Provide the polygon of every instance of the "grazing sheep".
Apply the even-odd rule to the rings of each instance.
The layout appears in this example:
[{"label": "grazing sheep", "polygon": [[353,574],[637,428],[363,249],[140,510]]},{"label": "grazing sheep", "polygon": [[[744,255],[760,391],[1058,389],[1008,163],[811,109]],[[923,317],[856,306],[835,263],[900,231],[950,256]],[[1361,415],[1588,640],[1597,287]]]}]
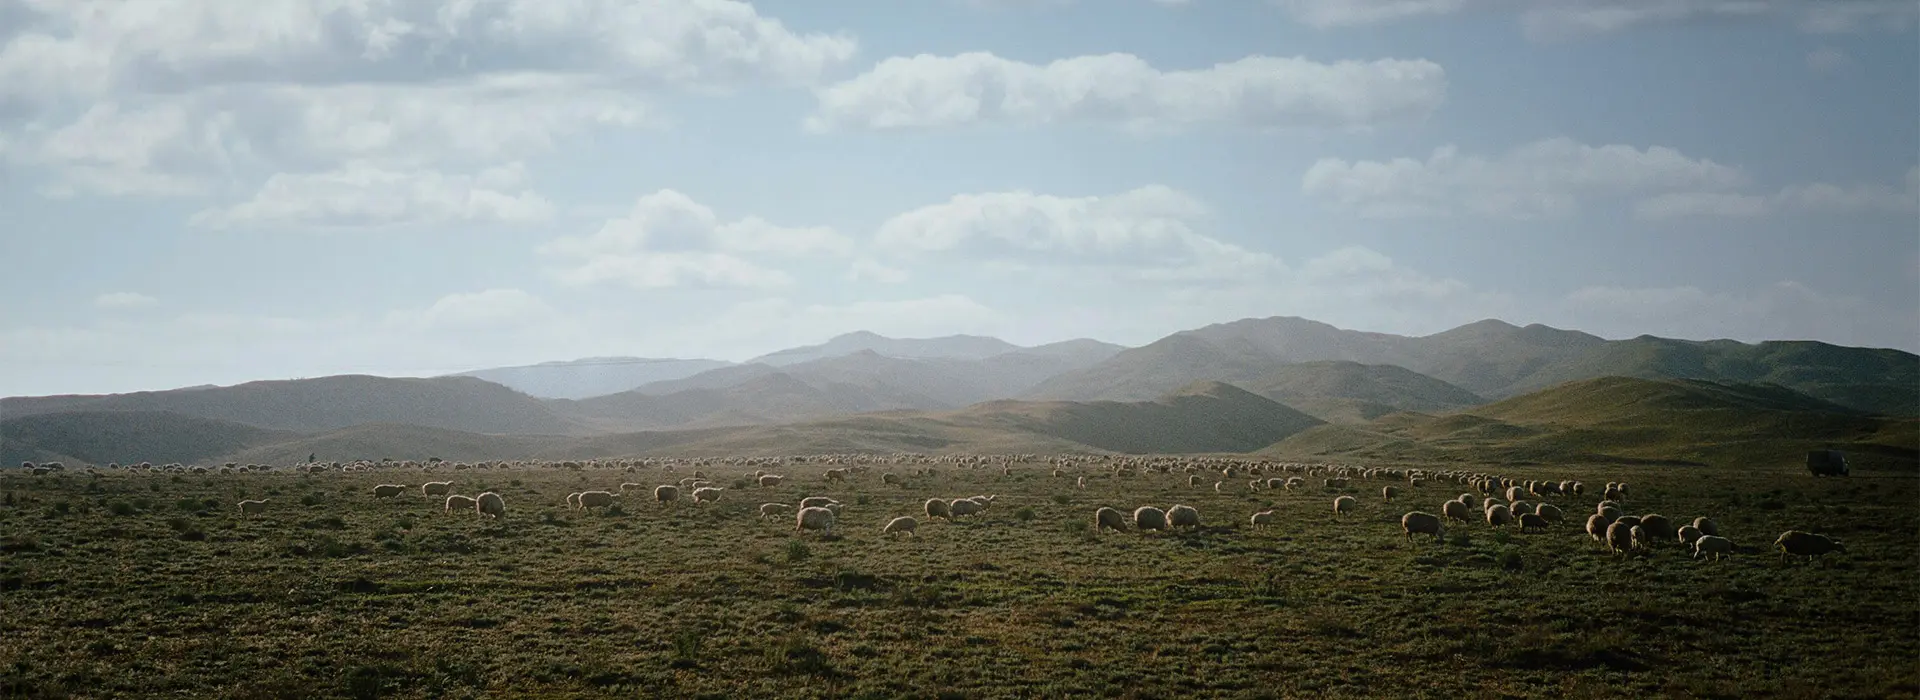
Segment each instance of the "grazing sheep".
[{"label": "grazing sheep", "polygon": [[1642,515],[1640,525],[1646,529],[1650,539],[1667,540],[1674,538],[1676,534],[1675,527],[1671,521],[1663,515],[1655,514]]},{"label": "grazing sheep", "polygon": [[442,482],[429,482],[422,484],[422,492],[425,497],[448,495],[451,491],[452,481],[444,481]]},{"label": "grazing sheep", "polygon": [[484,492],[475,498],[476,511],[480,514],[495,519],[503,517],[505,513],[504,500],[500,495],[494,492]]},{"label": "grazing sheep", "polygon": [[951,520],[951,514],[948,501],[938,498],[930,498],[924,504],[924,509],[925,515],[929,518],[943,518]]},{"label": "grazing sheep", "polygon": [[444,510],[449,513],[460,510],[476,509],[476,502],[474,498],[469,497],[462,495],[449,495],[445,502]]},{"label": "grazing sheep", "polygon": [[782,481],[783,477],[776,475],[763,475],[758,478],[758,485],[762,487],[774,487],[779,485]]},{"label": "grazing sheep", "polygon": [[1715,561],[1719,560],[1725,555],[1731,555],[1734,551],[1732,543],[1726,538],[1710,535],[1702,535],[1693,544],[1693,558],[1697,559],[1706,554],[1712,554]]},{"label": "grazing sheep", "polygon": [[1713,536],[1717,536],[1719,532],[1716,523],[1705,515],[1697,518],[1692,522],[1692,526],[1698,530],[1704,535]]},{"label": "grazing sheep", "polygon": [[1807,557],[1809,563],[1815,558],[1834,551],[1847,552],[1844,544],[1827,536],[1795,530],[1790,530],[1781,534],[1773,545],[1782,553],[1782,562],[1785,563],[1787,555]]},{"label": "grazing sheep", "polygon": [[1399,494],[1399,489],[1394,486],[1383,486],[1382,491],[1383,499],[1388,502],[1391,502],[1395,496]]},{"label": "grazing sheep", "polygon": [[1442,508],[1442,515],[1448,519],[1465,522],[1470,520],[1470,508],[1466,502],[1455,500],[1443,503]]},{"label": "grazing sheep", "polygon": [[637,491],[645,488],[643,484],[628,482],[620,484],[619,493],[623,495],[631,491]]},{"label": "grazing sheep", "polygon": [[1336,516],[1346,515],[1352,513],[1355,509],[1357,505],[1357,501],[1351,496],[1342,495],[1333,500],[1333,511]]},{"label": "grazing sheep", "polygon": [[595,507],[607,508],[613,505],[615,494],[605,491],[586,491],[579,494],[578,502],[581,509],[586,510]]},{"label": "grazing sheep", "polygon": [[1150,506],[1142,506],[1133,512],[1133,520],[1135,528],[1142,531],[1151,530],[1164,530],[1167,526],[1167,517],[1165,512],[1158,508]]},{"label": "grazing sheep", "polygon": [[404,485],[388,484],[383,484],[373,487],[373,494],[377,497],[386,498],[398,496],[408,488]]},{"label": "grazing sheep", "polygon": [[792,504],[776,503],[764,503],[759,508],[760,517],[764,519],[775,516],[782,515],[787,511],[794,508]]},{"label": "grazing sheep", "polygon": [[1641,525],[1635,525],[1630,530],[1631,545],[1636,549],[1642,550],[1649,549],[1653,538],[1647,528]]},{"label": "grazing sheep", "polygon": [[828,469],[824,474],[826,481],[844,481],[846,474],[846,468]]},{"label": "grazing sheep", "polygon": [[903,480],[898,476],[892,473],[882,473],[882,483],[900,486],[904,486]]},{"label": "grazing sheep", "polygon": [[1436,541],[1442,541],[1444,530],[1441,518],[1435,515],[1420,511],[1413,511],[1403,515],[1401,522],[1405,535],[1410,542],[1415,533],[1433,535]]},{"label": "grazing sheep", "polygon": [[1534,532],[1546,530],[1549,524],[1545,518],[1535,513],[1523,513],[1519,515],[1518,520],[1521,532]]},{"label": "grazing sheep", "polygon": [[821,507],[806,507],[796,511],[796,520],[795,531],[810,530],[821,530],[824,534],[831,535],[835,522],[835,516],[832,511]]},{"label": "grazing sheep", "polygon": [[1511,515],[1516,519],[1523,514],[1533,512],[1534,504],[1526,501],[1514,501],[1507,506]]},{"label": "grazing sheep", "polygon": [[565,498],[570,510],[577,510],[581,508],[580,499],[581,494],[578,491],[570,494]]},{"label": "grazing sheep", "polygon": [[1632,551],[1632,543],[1631,526],[1617,520],[1608,526],[1605,541],[1611,554],[1626,554]]},{"label": "grazing sheep", "polygon": [[1200,515],[1196,509],[1185,505],[1174,505],[1166,511],[1169,527],[1199,528],[1201,524]]},{"label": "grazing sheep", "polygon": [[1190,487],[1198,486],[1201,482],[1201,478],[1197,473],[1189,476],[1187,485]]},{"label": "grazing sheep", "polygon": [[1683,546],[1690,545],[1703,535],[1699,530],[1691,525],[1685,525],[1678,528],[1676,533],[1679,543]]},{"label": "grazing sheep", "polygon": [[1626,515],[1615,518],[1613,522],[1620,523],[1626,523],[1627,527],[1629,528],[1640,525],[1641,519],[1637,516]]},{"label": "grazing sheep", "polygon": [[679,487],[672,485],[659,485],[654,490],[654,497],[657,502],[665,503],[678,500],[679,494]]},{"label": "grazing sheep", "polygon": [[1604,515],[1596,513],[1589,516],[1586,525],[1586,532],[1596,541],[1603,541],[1608,527],[1612,521]]},{"label": "grazing sheep", "polygon": [[829,497],[819,496],[804,498],[799,504],[801,508],[818,507],[824,508],[830,506],[840,504],[837,501]]},{"label": "grazing sheep", "polygon": [[718,500],[723,489],[715,487],[701,487],[695,489],[692,493],[692,497],[696,503],[714,502]]},{"label": "grazing sheep", "polygon": [[256,500],[243,500],[238,503],[239,511],[244,515],[250,515],[264,513],[269,499],[260,499]]},{"label": "grazing sheep", "polygon": [[1100,507],[1095,514],[1095,534],[1107,529],[1125,531],[1125,515],[1111,507]]},{"label": "grazing sheep", "polygon": [[886,524],[883,528],[883,534],[888,534],[904,532],[910,537],[915,536],[915,529],[917,526],[917,520],[910,516],[901,516],[893,519]]},{"label": "grazing sheep", "polygon": [[1605,507],[1598,510],[1597,514],[1604,516],[1610,521],[1616,520],[1622,517],[1622,513],[1618,508],[1612,507]]},{"label": "grazing sheep", "polygon": [[1275,510],[1269,509],[1253,513],[1250,518],[1250,526],[1254,529],[1265,529],[1271,525],[1275,517]]},{"label": "grazing sheep", "polygon": [[1497,506],[1486,508],[1484,513],[1486,521],[1490,526],[1497,527],[1503,526],[1509,524],[1513,519],[1512,513],[1509,509]]},{"label": "grazing sheep", "polygon": [[974,499],[963,498],[951,500],[948,505],[949,518],[976,514],[984,511],[987,507],[984,502]]},{"label": "grazing sheep", "polygon": [[1507,489],[1505,493],[1505,500],[1510,502],[1519,501],[1526,490],[1519,486],[1514,486]]},{"label": "grazing sheep", "polygon": [[1563,517],[1562,511],[1558,507],[1545,503],[1540,503],[1535,508],[1535,514],[1544,519],[1550,523],[1560,521]]},{"label": "grazing sheep", "polygon": [[1081,476],[1076,478],[1076,488],[1084,489],[1086,484],[1086,476]]}]

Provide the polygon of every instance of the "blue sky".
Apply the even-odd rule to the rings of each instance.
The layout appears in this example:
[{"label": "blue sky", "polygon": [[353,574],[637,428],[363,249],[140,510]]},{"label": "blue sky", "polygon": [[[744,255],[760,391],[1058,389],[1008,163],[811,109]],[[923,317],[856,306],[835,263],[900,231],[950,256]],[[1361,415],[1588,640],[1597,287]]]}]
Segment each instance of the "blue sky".
[{"label": "blue sky", "polygon": [[1490,316],[1623,337],[1793,339],[1920,350],[1920,3],[1910,1],[1518,0],[956,0],[805,2],[479,0],[473,3],[0,0],[0,361],[0,395],[109,392],[344,373],[421,374],[597,355],[743,358],[860,329],[898,336],[986,333],[1027,345],[1086,336],[1135,346],[1182,329],[1251,316],[1298,315],[1349,328],[1420,335]]}]

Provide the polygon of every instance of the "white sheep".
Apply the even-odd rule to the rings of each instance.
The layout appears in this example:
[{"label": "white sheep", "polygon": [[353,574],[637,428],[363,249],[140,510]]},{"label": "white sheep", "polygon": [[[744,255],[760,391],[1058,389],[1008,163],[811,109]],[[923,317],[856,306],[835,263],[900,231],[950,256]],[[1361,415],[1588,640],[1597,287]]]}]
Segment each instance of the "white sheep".
[{"label": "white sheep", "polygon": [[475,498],[476,510],[480,514],[496,519],[504,516],[505,512],[504,500],[500,495],[494,492],[484,492]]},{"label": "white sheep", "polygon": [[783,515],[788,511],[794,508],[792,504],[778,503],[764,503],[759,506],[759,514],[762,519]]},{"label": "white sheep", "polygon": [[1548,503],[1539,503],[1535,508],[1534,513],[1545,520],[1550,523],[1560,521],[1563,516],[1561,509]]},{"label": "white sheep", "polygon": [[1095,533],[1099,534],[1102,530],[1109,529],[1117,531],[1125,531],[1125,515],[1110,507],[1100,507],[1095,514]]},{"label": "white sheep", "polygon": [[948,503],[949,518],[976,514],[986,510],[986,504],[981,501],[969,498],[955,499]]},{"label": "white sheep", "polygon": [[1151,530],[1164,530],[1167,526],[1167,513],[1158,508],[1150,506],[1143,506],[1136,509],[1132,515],[1135,528],[1142,531]]},{"label": "white sheep", "polygon": [[1834,551],[1847,552],[1844,544],[1827,536],[1795,530],[1790,530],[1783,533],[1775,542],[1775,546],[1782,554],[1783,564],[1789,555],[1806,557],[1809,563],[1815,558]]},{"label": "white sheep", "polygon": [[1538,514],[1530,512],[1522,513],[1518,516],[1518,521],[1522,532],[1529,532],[1546,530],[1549,524],[1547,520]]},{"label": "white sheep", "polygon": [[1465,522],[1470,521],[1470,507],[1466,501],[1458,500],[1451,500],[1442,504],[1442,515],[1447,519]]},{"label": "white sheep", "polygon": [[925,515],[929,518],[943,518],[951,520],[951,513],[949,507],[948,501],[936,497],[928,499],[924,504],[924,509]]},{"label": "white sheep", "polygon": [[1357,501],[1352,496],[1344,495],[1333,500],[1333,511],[1336,516],[1351,514],[1355,509],[1357,505]]},{"label": "white sheep", "polygon": [[672,485],[659,485],[654,490],[654,497],[657,502],[665,503],[676,501],[679,496],[679,487]]},{"label": "white sheep", "polygon": [[1421,511],[1414,511],[1404,514],[1401,523],[1406,537],[1410,541],[1414,534],[1432,534],[1437,541],[1443,541],[1444,529],[1441,518],[1435,515]]},{"label": "white sheep", "polygon": [[444,496],[450,493],[453,482],[449,481],[441,482],[427,482],[422,484],[422,491],[423,497],[440,496]]},{"label": "white sheep", "polygon": [[1076,480],[1076,488],[1084,489],[1086,484],[1086,476],[1079,476]]},{"label": "white sheep", "polygon": [[1399,494],[1399,489],[1394,486],[1384,486],[1382,489],[1383,501],[1391,502],[1395,496]]},{"label": "white sheep", "polygon": [[1639,525],[1634,525],[1630,530],[1630,537],[1632,545],[1634,549],[1643,550],[1650,548],[1653,539],[1651,534],[1646,527]]},{"label": "white sheep", "polygon": [[1695,542],[1704,534],[1697,528],[1691,525],[1684,525],[1678,528],[1676,535],[1679,542],[1682,546],[1690,545]]},{"label": "white sheep", "polygon": [[1616,520],[1607,527],[1605,541],[1611,554],[1623,554],[1630,553],[1632,549],[1632,539],[1631,530],[1633,526],[1619,520]]},{"label": "white sheep", "polygon": [[621,483],[618,491],[623,495],[631,491],[643,490],[645,487],[643,484],[631,482]]},{"label": "white sheep", "polygon": [[260,499],[256,500],[243,500],[238,503],[239,511],[244,515],[250,515],[264,513],[269,499]]},{"label": "white sheep", "polygon": [[1512,521],[1513,517],[1510,510],[1496,505],[1488,508],[1484,511],[1484,515],[1487,522],[1490,526],[1497,527],[1506,525]]},{"label": "white sheep", "polygon": [[758,482],[759,486],[768,488],[778,486],[782,481],[784,477],[769,474],[758,477]]},{"label": "white sheep", "polygon": [[799,509],[796,513],[796,520],[795,531],[810,530],[817,530],[831,536],[835,522],[835,516],[832,511],[822,507],[806,507]]},{"label": "white sheep", "polygon": [[715,487],[701,487],[696,489],[691,493],[695,503],[716,502],[724,489]]},{"label": "white sheep", "polygon": [[1166,511],[1169,526],[1176,528],[1197,528],[1201,526],[1200,514],[1195,508],[1184,505],[1174,505]]},{"label": "white sheep", "polygon": [[377,497],[386,498],[398,496],[408,488],[404,485],[390,484],[376,485],[373,489],[373,494]]},{"label": "white sheep", "polygon": [[1596,513],[1589,516],[1585,528],[1586,532],[1596,541],[1600,541],[1604,542],[1606,531],[1612,520],[1603,514]]},{"label": "white sheep", "polygon": [[1714,521],[1705,516],[1697,517],[1692,523],[1692,526],[1697,529],[1704,535],[1717,536],[1719,532],[1717,525]]},{"label": "white sheep", "polygon": [[578,499],[579,507],[583,510],[599,507],[605,508],[613,505],[615,494],[605,491],[586,491],[580,493]]},{"label": "white sheep", "polygon": [[883,534],[891,534],[905,532],[909,537],[915,536],[915,530],[917,526],[917,520],[910,516],[900,516],[889,521],[883,528]]},{"label": "white sheep", "polygon": [[1257,530],[1269,527],[1275,519],[1275,510],[1270,509],[1253,513],[1249,518],[1250,527]]},{"label": "white sheep", "polygon": [[462,495],[449,495],[445,502],[444,510],[449,513],[459,510],[467,510],[476,508],[476,504],[475,499]]},{"label": "white sheep", "polygon": [[1712,555],[1716,562],[1726,555],[1731,555],[1734,551],[1733,545],[1727,538],[1710,535],[1702,535],[1693,544],[1693,558],[1697,559],[1708,554]]}]

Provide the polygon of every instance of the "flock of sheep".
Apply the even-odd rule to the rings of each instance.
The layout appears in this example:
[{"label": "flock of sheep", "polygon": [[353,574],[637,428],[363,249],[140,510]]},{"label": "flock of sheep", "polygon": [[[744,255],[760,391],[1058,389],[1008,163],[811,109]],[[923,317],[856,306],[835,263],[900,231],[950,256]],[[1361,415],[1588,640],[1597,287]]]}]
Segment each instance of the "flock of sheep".
[{"label": "flock of sheep", "polygon": [[[1090,474],[1118,479],[1142,474],[1185,475],[1188,487],[1200,487],[1216,473],[1213,490],[1225,494],[1229,481],[1248,477],[1247,490],[1305,490],[1307,478],[1318,477],[1324,490],[1343,489],[1356,479],[1396,482],[1379,489],[1388,504],[1403,493],[1397,484],[1453,483],[1481,492],[1477,510],[1490,528],[1517,525],[1521,533],[1545,532],[1566,518],[1562,509],[1547,501],[1583,497],[1587,487],[1579,481],[1522,480],[1474,471],[1413,469],[1224,458],[997,455],[897,455],[815,455],[749,458],[626,459],[577,461],[425,462],[384,460],[299,465],[288,469],[264,465],[184,466],[108,465],[108,470],[169,473],[356,472],[397,469],[425,472],[534,468],[672,473],[681,468],[691,468],[693,475],[650,489],[654,502],[677,502],[683,489],[697,505],[717,501],[726,489],[712,484],[704,468],[754,468],[751,483],[771,489],[788,479],[765,468],[819,468],[823,483],[842,482],[880,466],[901,468],[881,473],[880,483],[907,489],[910,478],[932,477],[939,468],[993,469],[1010,476],[1015,464],[1045,462],[1056,480],[1072,477],[1076,488],[1085,488]],[[1609,482],[1585,524],[1585,532],[1617,556],[1646,551],[1660,542],[1679,542],[1693,557],[1718,559],[1737,551],[1711,518],[1701,516],[1684,525],[1661,514],[1628,515],[1621,509],[1629,491],[1628,484]],[[1164,509],[1146,504],[1127,512],[1102,506],[1093,513],[1093,531],[1153,531],[1201,528],[1201,513],[1193,506],[1178,504]],[[792,515],[795,530],[833,534],[843,503],[825,496],[812,496],[795,503],[765,502],[757,509],[762,519]],[[1444,541],[1448,522],[1471,523],[1476,509],[1474,493],[1462,493],[1440,505],[1439,514],[1414,509],[1400,517],[1401,530],[1410,541],[1416,534]],[[423,497],[443,497],[445,512],[472,510],[479,517],[500,518],[507,514],[504,498],[492,490],[473,496],[452,493],[454,481],[428,481],[418,487]],[[1843,543],[1819,534],[1789,529],[1773,543],[1781,555],[1812,558],[1846,549]],[[922,505],[925,518],[950,520],[986,512],[996,495],[928,499]],[[627,493],[648,491],[646,484],[625,481],[616,490],[590,490],[567,495],[569,509],[609,508]],[[888,519],[881,533],[914,536],[920,521],[909,514]],[[1360,503],[1353,495],[1338,495],[1331,503],[1334,517],[1354,515]],[[1260,531],[1274,523],[1276,511],[1268,508],[1249,515],[1249,528]],[[411,489],[405,484],[379,484],[371,490],[376,498],[396,498]],[[243,517],[266,512],[267,499],[248,499],[237,504]],[[30,474],[41,475],[64,471],[62,463],[22,464]]]}]

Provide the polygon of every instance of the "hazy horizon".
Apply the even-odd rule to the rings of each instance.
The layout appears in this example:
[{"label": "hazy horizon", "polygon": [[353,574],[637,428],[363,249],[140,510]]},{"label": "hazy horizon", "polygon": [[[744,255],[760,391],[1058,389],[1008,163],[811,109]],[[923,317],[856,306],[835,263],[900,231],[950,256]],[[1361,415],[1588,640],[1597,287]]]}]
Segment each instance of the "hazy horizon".
[{"label": "hazy horizon", "polygon": [[0,396],[119,392],[343,374],[419,376],[592,357],[748,358],[861,330],[896,338],[983,334],[1026,346],[1084,337],[1135,347],[1178,331],[1247,318],[1299,316],[1347,329],[1422,336],[1490,317],[1620,338],[1804,340],[1920,352],[1920,3],[1585,0],[1538,7],[1492,1],[932,0],[874,11],[868,3],[590,2],[566,6],[491,0],[458,7],[411,3],[325,10],[317,3],[37,3],[0,6],[0,258],[11,262],[0,307]]}]

